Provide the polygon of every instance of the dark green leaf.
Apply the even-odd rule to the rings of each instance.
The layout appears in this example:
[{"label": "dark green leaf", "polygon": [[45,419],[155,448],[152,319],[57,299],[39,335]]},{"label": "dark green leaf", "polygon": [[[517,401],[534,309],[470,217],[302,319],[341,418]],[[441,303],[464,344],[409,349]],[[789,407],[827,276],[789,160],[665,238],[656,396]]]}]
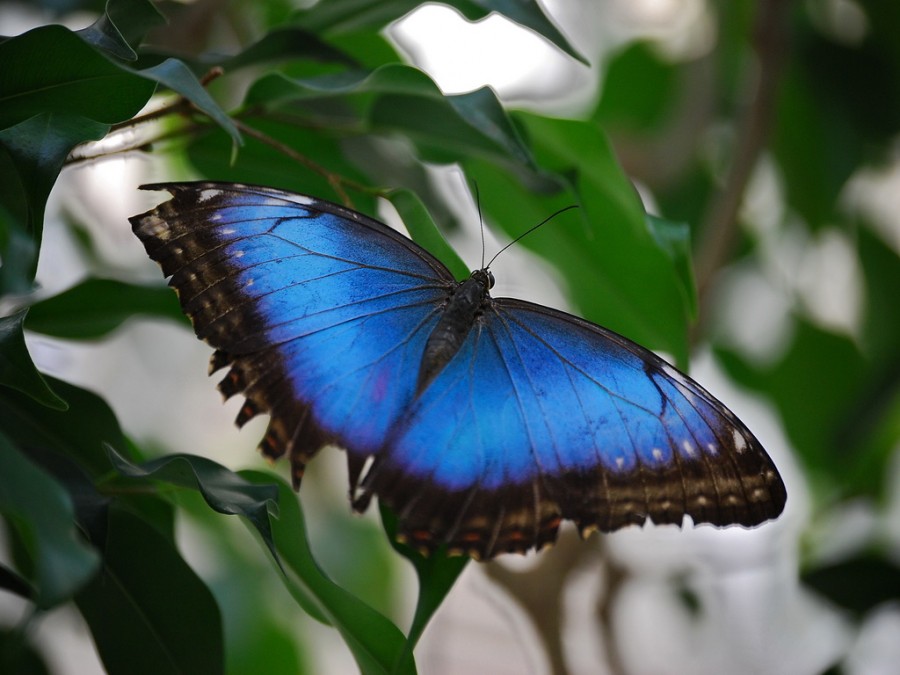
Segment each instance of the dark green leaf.
[{"label": "dark green leaf", "polygon": [[[232,145],[224,133],[211,131],[192,144],[188,150],[188,157],[201,174],[212,176],[219,180],[226,180],[277,187],[336,201],[341,201],[341,195],[335,192],[329,180],[319,172],[308,169],[301,163],[255,138],[249,137],[238,153],[238,162],[232,165],[230,161]],[[343,157],[339,141],[326,131],[318,128],[311,129],[287,122],[276,122],[264,119],[250,118],[243,121],[278,142],[285,145],[307,158],[315,158],[324,169],[338,176],[364,183],[365,177]],[[374,211],[374,199],[370,194],[354,195],[356,209],[366,212]]]},{"label": "dark green leaf", "polygon": [[670,258],[678,278],[683,296],[684,305],[690,318],[696,318],[697,310],[697,295],[692,263],[690,229],[687,223],[670,221],[650,214],[644,214],[649,230],[660,249]]},{"label": "dark green leaf", "polygon": [[[794,339],[787,353],[775,364],[759,367],[745,361],[731,351],[717,350],[719,359],[733,377],[744,384],[764,393],[778,409],[787,433],[807,467],[827,472],[843,487],[858,448],[858,413],[853,406],[870,369],[857,344],[849,337],[830,333],[800,318],[795,318]],[[809,398],[815,392],[814,402]]]},{"label": "dark green leaf", "polygon": [[396,540],[397,524],[396,518],[390,510],[382,506],[380,511],[385,531],[392,546],[414,566],[419,582],[419,591],[414,618],[409,631],[406,658],[410,658],[413,650],[432,617],[443,601],[470,560],[467,556],[449,556],[443,548],[426,557],[411,547]]},{"label": "dark green leaf", "polygon": [[93,46],[104,51],[117,58],[132,61],[138,58],[134,50],[138,47],[147,31],[152,27],[166,22],[149,0],[108,0],[104,14],[93,24],[77,32],[78,36]]},{"label": "dark green leaf", "polygon": [[322,41],[314,34],[299,28],[289,26],[273,30],[236,55],[217,62],[228,72],[250,65],[275,61],[304,58],[333,63],[341,63],[348,66],[354,66],[355,62],[341,51]]},{"label": "dark green leaf", "polygon": [[447,265],[457,279],[464,279],[468,277],[470,270],[449,244],[434,223],[425,207],[416,194],[407,190],[399,189],[389,192],[386,196],[396,208],[413,239]]},{"label": "dark green leaf", "polygon": [[872,553],[866,553],[844,561],[808,571],[802,577],[804,583],[826,597],[832,602],[854,613],[857,617],[861,617],[878,605],[900,601],[900,567],[885,557]]},{"label": "dark green leaf", "polygon": [[[4,150],[2,163],[10,170],[4,178],[11,184],[0,193],[6,213],[20,221],[10,224],[10,231],[26,232],[30,235],[34,251],[40,247],[46,201],[67,156],[76,144],[89,140],[98,140],[107,134],[108,127],[100,123],[62,113],[36,115],[0,132],[0,149]],[[33,279],[36,265],[36,258],[27,261],[27,280]],[[26,265],[25,261],[18,261],[14,264],[20,268]],[[16,248],[23,249],[21,244]]]},{"label": "dark green leaf", "polygon": [[15,673],[15,675],[50,675],[50,671],[40,654],[28,641],[28,632],[19,629],[10,631],[0,629],[0,672],[7,673]]},{"label": "dark green leaf", "polygon": [[0,175],[3,179],[0,188],[0,261],[0,296],[7,294],[25,294],[32,290],[32,283],[36,262],[36,248],[34,240],[29,234],[26,226],[27,214],[23,213],[15,217],[10,209],[18,207],[19,212],[26,210],[25,197],[16,178],[12,159],[1,145],[0,148]]},{"label": "dark green leaf", "polygon": [[370,71],[351,70],[303,78],[292,78],[280,73],[273,73],[262,77],[253,84],[246,95],[245,103],[251,105],[283,101],[289,101],[364,93],[393,94],[404,94],[439,100],[443,95],[431,79],[419,69],[401,64],[389,64]]},{"label": "dark green leaf", "polygon": [[[363,28],[381,29],[393,21],[400,18],[422,4],[421,0],[395,0],[391,2],[380,0],[356,0],[352,2],[318,2],[309,9],[297,13],[296,20],[302,25],[313,32],[330,34],[357,31]],[[495,12],[537,33],[571,56],[587,64],[585,58],[579,53],[547,18],[539,4],[533,0],[446,0],[442,3],[454,7],[471,21],[483,19],[490,13]]]},{"label": "dark green leaf", "polygon": [[22,326],[28,310],[24,310],[8,317],[0,318],[0,384],[24,393],[42,405],[59,410],[67,410],[67,403],[54,392],[33,364],[25,344]]},{"label": "dark green leaf", "polygon": [[0,129],[11,127],[34,116],[59,114],[72,118],[84,118],[108,125],[123,121],[133,116],[143,107],[155,89],[154,84],[131,73],[106,59],[65,27],[55,25],[37,28],[0,44],[0,88]]},{"label": "dark green leaf", "polygon": [[104,448],[104,442],[121,449],[128,446],[112,410],[100,397],[86,390],[48,376],[47,381],[69,404],[68,410],[64,412],[43,406],[30,397],[11,389],[0,387],[0,427],[21,447],[38,447],[51,449],[75,461],[91,478],[96,479],[110,472],[112,468]]},{"label": "dark green leaf", "polygon": [[465,162],[470,175],[480,186],[481,202],[489,221],[502,227],[513,238],[559,209],[578,203],[582,208],[565,215],[522,240],[521,244],[540,253],[565,277],[572,298],[580,314],[653,349],[664,349],[683,366],[687,360],[687,320],[691,312],[691,293],[686,292],[678,258],[670,256],[671,245],[662,249],[647,225],[644,211],[635,190],[623,173],[604,135],[591,123],[520,115],[534,144],[539,164],[546,170],[541,183],[528,176],[518,179],[484,162]]},{"label": "dark green leaf", "polygon": [[450,158],[445,161],[453,161],[468,151],[495,157],[501,161],[531,166],[533,162],[529,151],[493,91],[486,87],[467,94],[445,96],[426,74],[415,68],[399,64],[388,64],[371,72],[347,71],[307,78],[289,78],[281,74],[274,74],[263,77],[250,88],[245,101],[247,105],[270,105],[311,99],[368,94],[377,95],[369,110],[369,121],[375,128],[403,131],[424,148]]},{"label": "dark green leaf", "polygon": [[139,70],[132,71],[137,75],[162,84],[191,102],[195,106],[205,113],[230,135],[234,143],[239,145],[243,142],[240,133],[228,115],[210,95],[193,73],[182,61],[170,58],[154,66]]},{"label": "dark green leaf", "polygon": [[75,529],[73,507],[67,491],[50,476],[26,459],[7,437],[0,434],[0,510],[10,525],[18,530],[27,549],[33,565],[31,580],[35,588],[35,601],[40,608],[50,608],[68,599],[94,575],[99,565],[99,560],[95,552],[88,547]]},{"label": "dark green leaf", "polygon": [[30,330],[57,337],[72,339],[96,339],[107,335],[129,318],[136,315],[153,316],[184,323],[184,317],[179,308],[176,297],[167,286],[139,286],[118,281],[105,279],[89,279],[57,295],[32,305],[27,316],[26,327]]},{"label": "dark green leaf", "polygon": [[23,598],[35,600],[35,593],[34,589],[27,579],[17,573],[4,565],[0,564],[0,588]]},{"label": "dark green leaf", "polygon": [[518,24],[530,29],[550,42],[569,55],[586,65],[590,65],[586,58],[572,46],[567,39],[546,16],[539,3],[533,0],[472,0],[474,4],[489,12],[495,12]]},{"label": "dark green leaf", "polygon": [[604,128],[624,129],[629,132],[658,129],[666,118],[673,96],[678,92],[676,76],[677,71],[674,65],[664,63],[655,52],[650,43],[638,42],[627,46],[623,51],[612,58],[604,77],[602,97],[594,115]]},{"label": "dark green leaf", "polygon": [[224,651],[220,611],[209,589],[181,557],[173,543],[140,518],[119,508],[111,508],[102,571],[75,599],[90,629],[106,671],[111,674],[152,675],[192,673],[213,675],[224,672]]},{"label": "dark green leaf", "polygon": [[198,456],[179,454],[170,455],[138,465],[131,463],[116,452],[111,446],[106,446],[113,465],[122,475],[134,478],[148,478],[199,491],[211,508],[226,515],[242,515],[253,525],[277,561],[278,557],[273,543],[269,515],[278,516],[278,487],[273,484],[261,485],[249,482],[214,461]]},{"label": "dark green leaf", "polygon": [[[329,579],[318,566],[309,548],[304,517],[297,497],[284,482],[278,479],[280,512],[278,520],[272,523],[275,546],[286,569],[284,583],[297,602],[315,618],[326,621],[338,630],[351,651],[362,673],[368,674],[385,673],[415,673],[413,662],[404,662],[398,670],[393,669],[403,656],[406,645],[405,637],[394,624]],[[271,483],[273,478],[270,474],[245,470],[241,475],[251,481],[261,483]]]},{"label": "dark green leaf", "polygon": [[495,162],[533,167],[533,160],[530,150],[522,140],[493,91],[488,88],[483,88],[470,93],[451,96],[414,96],[402,94],[388,94],[378,97],[371,107],[369,121],[373,128],[403,132],[418,145],[425,159],[443,163],[461,161],[467,157],[485,157]]}]

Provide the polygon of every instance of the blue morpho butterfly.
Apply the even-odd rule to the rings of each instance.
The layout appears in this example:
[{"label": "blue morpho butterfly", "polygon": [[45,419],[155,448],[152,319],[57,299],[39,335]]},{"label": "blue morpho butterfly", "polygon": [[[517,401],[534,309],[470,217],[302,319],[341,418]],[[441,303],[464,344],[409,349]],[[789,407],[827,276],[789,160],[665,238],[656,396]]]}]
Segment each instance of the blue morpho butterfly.
[{"label": "blue morpho butterfly", "polygon": [[782,513],[786,490],[771,459],[744,424],[700,386],[649,351],[615,333],[564,312],[512,298],[491,298],[492,275],[486,268],[459,283],[441,262],[400,233],[362,214],[322,200],[275,189],[228,183],[199,182],[144,185],[143,190],[167,190],[174,198],[130,221],[150,256],[160,264],[199,336],[216,348],[209,369],[231,368],[219,387],[226,398],[240,392],[247,398],[236,420],[239,426],[262,411],[272,416],[259,448],[270,459],[289,455],[296,489],[308,461],[325,445],[334,444],[347,450],[352,505],[362,512],[375,494],[397,514],[399,538],[427,553],[445,543],[449,551],[487,560],[500,552],[522,552],[554,542],[561,519],[572,519],[583,535],[646,522],[681,524],[685,515],[710,524],[755,526]]}]

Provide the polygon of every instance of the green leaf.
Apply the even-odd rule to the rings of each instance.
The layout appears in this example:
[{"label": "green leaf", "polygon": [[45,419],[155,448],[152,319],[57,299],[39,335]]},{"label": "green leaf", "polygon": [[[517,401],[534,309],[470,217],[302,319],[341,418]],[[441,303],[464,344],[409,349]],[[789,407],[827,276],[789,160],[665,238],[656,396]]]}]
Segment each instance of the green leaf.
[{"label": "green leaf", "polygon": [[[646,224],[645,213],[637,192],[619,164],[606,136],[593,123],[545,118],[524,114],[521,118],[533,140],[542,167],[568,179],[572,189],[577,196],[586,220],[586,228],[564,230],[570,237],[569,244],[592,261],[593,273],[586,277],[570,279],[572,294],[585,316],[652,348],[666,350],[679,364],[686,365],[688,352],[687,321],[691,312],[689,301],[672,260],[651,234]],[[567,265],[565,256],[556,258],[558,268],[565,273]],[[553,255],[557,252],[549,248],[546,253]]]},{"label": "green leaf", "polygon": [[[6,168],[4,179],[8,183],[0,192],[4,211],[15,220],[9,223],[10,232],[25,232],[31,237],[31,246],[25,247],[12,235],[19,250],[29,254],[40,247],[46,201],[69,153],[74,146],[88,140],[98,140],[107,134],[108,126],[91,120],[63,113],[42,113],[0,131],[0,167]],[[14,261],[17,280],[12,283],[13,287],[24,286],[34,278],[36,258]],[[20,278],[24,271],[25,279]]]},{"label": "green leaf", "polygon": [[414,648],[434,614],[440,606],[462,572],[470,561],[469,556],[448,556],[443,548],[426,557],[408,545],[400,543],[396,540],[397,526],[396,516],[386,507],[380,506],[380,512],[384,528],[392,547],[406,558],[414,567],[419,581],[419,591],[415,613],[409,632],[405,658],[410,658]]},{"label": "green leaf", "polygon": [[33,564],[31,579],[35,587],[35,600],[38,606],[46,609],[57,605],[73,596],[95,573],[99,565],[99,558],[77,533],[74,523],[74,508],[67,492],[57,481],[26,459],[7,437],[0,433],[0,511],[11,526],[17,529]]},{"label": "green leaf", "polygon": [[210,95],[193,73],[181,60],[170,58],[154,66],[132,71],[137,75],[148,80],[162,84],[191,102],[195,106],[200,110],[205,113],[230,135],[234,144],[239,145],[243,142],[240,133],[229,116]]},{"label": "green leaf", "polygon": [[42,405],[59,410],[67,410],[67,403],[54,392],[33,364],[24,341],[23,322],[28,310],[23,310],[11,316],[0,318],[0,385],[11,388],[26,394]]},{"label": "green leaf", "polygon": [[277,562],[278,556],[273,542],[269,516],[278,516],[278,487],[273,484],[261,485],[249,482],[214,461],[198,456],[179,454],[170,455],[138,465],[132,463],[117,453],[111,446],[107,446],[109,457],[116,470],[123,475],[134,478],[148,478],[199,491],[209,506],[217,512],[228,515],[241,515],[253,525]]},{"label": "green leaf", "polygon": [[474,4],[489,12],[495,12],[518,24],[530,29],[547,40],[572,57],[586,65],[590,65],[588,61],[580,52],[575,49],[567,39],[548,18],[538,3],[532,0],[472,0]]},{"label": "green leaf", "polygon": [[172,542],[138,516],[115,506],[110,508],[102,572],[76,596],[76,602],[90,629],[106,671],[112,675],[156,675],[181,673],[216,674],[224,672],[224,646],[219,608],[208,588],[182,558]]},{"label": "green leaf", "polygon": [[641,132],[648,133],[660,128],[667,118],[673,99],[679,93],[676,66],[663,62],[650,42],[631,43],[620,53],[615,55],[610,62],[604,77],[602,96],[593,117],[605,128],[624,129],[632,133]]},{"label": "green leaf", "polygon": [[48,376],[46,381],[70,404],[67,411],[49,408],[39,403],[29,396],[9,388],[0,387],[0,428],[21,447],[38,447],[51,449],[73,460],[92,478],[97,479],[113,469],[104,449],[104,442],[119,448],[127,447],[127,442],[112,411],[102,398],[86,390]]},{"label": "green leaf", "polygon": [[522,140],[503,107],[492,90],[486,87],[470,93],[450,96],[415,96],[400,94],[387,94],[378,97],[370,108],[369,121],[373,128],[399,131],[409,136],[419,148],[425,160],[446,163],[461,161],[469,157],[484,157],[498,163],[518,165],[531,168],[534,164],[530,149]]},{"label": "green leaf", "polygon": [[645,214],[645,219],[650,232],[659,247],[670,259],[680,285],[679,289],[683,295],[683,303],[690,318],[696,318],[698,307],[697,293],[692,263],[690,227],[687,223],[670,221],[650,214]]},{"label": "green leaf", "polygon": [[498,224],[513,238],[561,208],[577,203],[582,207],[522,239],[521,244],[541,254],[564,276],[579,314],[651,348],[665,350],[683,366],[688,359],[687,321],[692,311],[693,291],[687,293],[681,256],[674,256],[670,244],[662,248],[649,227],[638,195],[622,171],[603,133],[590,122],[559,120],[520,114],[544,173],[536,176],[524,174],[519,179],[487,162],[465,162],[468,175],[479,184],[482,206],[489,222]]},{"label": "green leaf", "polygon": [[[377,30],[402,17],[422,4],[422,0],[395,0],[391,2],[380,0],[356,0],[352,2],[320,2],[296,14],[294,19],[311,31],[318,34],[339,34],[367,28]],[[480,20],[495,12],[537,33],[571,56],[586,64],[586,60],[568,41],[549,20],[536,0],[444,0],[443,4],[453,7],[471,21]]]},{"label": "green leaf", "polygon": [[250,87],[245,98],[245,104],[252,105],[284,101],[292,101],[363,93],[404,94],[436,99],[441,99],[443,95],[437,85],[422,71],[414,67],[401,64],[387,64],[372,71],[350,70],[302,78],[293,78],[281,73],[273,73],[263,76]]},{"label": "green leaf", "polygon": [[[715,354],[731,376],[743,384],[763,393],[778,410],[786,432],[806,466],[831,475],[836,485],[845,490],[848,470],[856,456],[860,412],[854,408],[871,368],[853,338],[828,332],[802,319],[795,318],[794,337],[790,348],[778,362],[770,365],[756,366],[730,350],[718,349]],[[813,406],[810,398],[812,391],[816,394]]]},{"label": "green leaf", "polygon": [[0,296],[7,294],[25,294],[31,291],[36,261],[36,246],[26,227],[27,215],[14,216],[10,209],[18,207],[22,212],[26,209],[25,196],[20,190],[16,190],[18,181],[12,178],[15,173],[12,160],[0,143],[0,177],[7,179],[0,181],[0,262]]},{"label": "green leaf", "polygon": [[90,26],[75,33],[89,44],[108,53],[117,58],[132,61],[138,59],[135,49],[139,46],[148,30],[152,27],[166,23],[164,19],[149,0],[108,0],[105,12]]},{"label": "green leaf", "polygon": [[468,277],[470,271],[464,262],[446,240],[431,218],[426,208],[416,194],[408,190],[399,189],[390,191],[386,196],[396,208],[412,238],[419,244],[443,262],[451,271],[457,279],[464,279]]},{"label": "green leaf", "polygon": [[376,95],[369,108],[368,119],[372,127],[401,131],[444,161],[454,161],[467,153],[473,152],[493,157],[501,161],[533,166],[530,152],[493,91],[486,87],[467,94],[445,96],[426,74],[414,67],[398,64],[388,64],[369,72],[355,70],[306,78],[289,78],[281,74],[272,74],[259,79],[248,91],[245,101],[247,105],[282,105],[296,101],[367,94]]},{"label": "green leaf", "polygon": [[102,56],[72,32],[61,26],[53,25],[37,28],[0,44],[0,89],[0,129],[8,128],[37,115],[59,114],[71,118],[84,118],[108,125],[129,119],[141,109],[153,93],[155,86]]},{"label": "green leaf", "polygon": [[830,565],[807,571],[803,575],[803,582],[834,603],[861,618],[876,606],[900,600],[900,567],[886,557],[873,553],[864,553],[858,556]]},{"label": "green leaf", "polygon": [[34,304],[29,308],[26,325],[29,330],[57,337],[71,339],[97,339],[113,331],[125,321],[135,315],[154,316],[184,323],[184,317],[179,308],[176,297],[167,286],[140,286],[107,279],[89,279],[57,295]]},{"label": "green leaf", "polygon": [[[188,158],[202,175],[214,176],[218,180],[225,180],[278,187],[335,201],[342,201],[327,178],[319,172],[308,169],[296,160],[250,136],[240,150],[237,163],[231,164],[231,141],[220,131],[211,131],[188,146]],[[244,122],[308,158],[313,158],[327,170],[344,178],[364,183],[365,177],[353,165],[344,158],[339,140],[326,130],[319,128],[306,128],[294,123],[247,117]],[[361,194],[355,206],[358,210],[373,212],[375,201],[373,195]]]},{"label": "green leaf", "polygon": [[0,672],[9,673],[16,673],[16,675],[51,675],[51,671],[47,666],[41,654],[30,642],[28,633],[19,629],[8,630],[0,628]]},{"label": "green leaf", "polygon": [[[275,545],[286,571],[283,581],[297,602],[315,618],[324,620],[338,630],[352,653],[361,672],[365,674],[414,673],[416,668],[411,661],[402,663],[395,671],[395,664],[399,664],[406,648],[406,640],[398,628],[383,616],[330,580],[318,566],[309,547],[304,517],[298,499],[287,484],[278,478],[280,515],[272,526]],[[240,474],[251,482],[270,483],[274,477],[261,472],[245,471]]]},{"label": "green leaf", "polygon": [[228,72],[251,65],[283,60],[308,59],[332,63],[340,63],[352,67],[356,63],[341,51],[319,39],[315,34],[297,27],[287,26],[274,29],[234,56],[221,60],[207,60],[219,64]]}]

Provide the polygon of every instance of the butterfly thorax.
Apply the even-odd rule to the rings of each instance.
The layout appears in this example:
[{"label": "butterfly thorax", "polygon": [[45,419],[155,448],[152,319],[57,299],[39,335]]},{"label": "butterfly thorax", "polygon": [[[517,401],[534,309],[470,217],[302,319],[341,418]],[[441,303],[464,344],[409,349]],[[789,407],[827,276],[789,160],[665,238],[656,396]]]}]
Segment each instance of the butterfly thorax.
[{"label": "butterfly thorax", "polygon": [[417,385],[417,393],[421,393],[435,378],[459,350],[475,322],[476,318],[484,303],[489,297],[489,290],[493,285],[493,275],[487,270],[475,270],[468,279],[455,286],[442,312],[440,319],[427,340],[420,367]]}]

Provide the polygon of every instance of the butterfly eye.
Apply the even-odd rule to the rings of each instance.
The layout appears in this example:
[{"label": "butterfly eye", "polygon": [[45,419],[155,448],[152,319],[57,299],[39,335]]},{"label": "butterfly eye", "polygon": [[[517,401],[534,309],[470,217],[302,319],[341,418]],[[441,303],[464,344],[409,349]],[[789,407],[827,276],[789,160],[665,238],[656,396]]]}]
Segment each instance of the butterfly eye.
[{"label": "butterfly eye", "polygon": [[487,277],[488,281],[488,287],[489,289],[493,288],[495,284],[495,280],[494,276],[490,270],[486,270]]}]

